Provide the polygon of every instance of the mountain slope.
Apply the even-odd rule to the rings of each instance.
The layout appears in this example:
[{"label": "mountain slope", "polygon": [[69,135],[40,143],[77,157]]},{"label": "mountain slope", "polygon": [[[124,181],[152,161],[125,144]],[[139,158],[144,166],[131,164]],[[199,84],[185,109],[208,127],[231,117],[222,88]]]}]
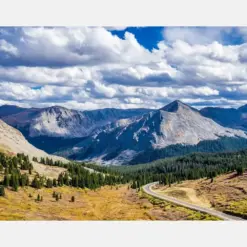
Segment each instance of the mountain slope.
[{"label": "mountain slope", "polygon": [[2,105],[4,106],[0,106],[0,117],[2,117],[10,115],[19,113],[23,111],[27,110],[27,109],[12,105]]},{"label": "mountain slope", "polygon": [[146,150],[164,148],[174,144],[195,145],[204,140],[216,140],[222,137],[238,137],[247,138],[247,136],[243,131],[224,128],[210,119],[202,116],[197,110],[179,101],[175,101],[160,109],[125,122],[125,124],[119,125],[115,128],[107,128],[100,132],[84,140],[72,148],[60,153],[74,159],[91,159],[101,161],[103,160],[109,163],[119,164],[131,161],[137,154]]},{"label": "mountain slope", "polygon": [[245,105],[237,109],[233,108],[227,108],[211,107],[207,107],[200,110],[200,113],[204,116],[212,119],[216,122],[223,126],[238,129],[247,130],[247,105]]},{"label": "mountain slope", "polygon": [[39,158],[44,157],[52,158],[54,161],[59,160],[64,162],[68,161],[64,158],[57,156],[53,155],[49,155],[45,152],[41,150],[36,148],[29,143],[21,133],[21,132],[10,126],[1,120],[0,121],[0,147],[1,151],[5,151],[15,153],[13,154],[20,153],[24,153],[29,156],[31,157],[29,158],[35,157]]}]

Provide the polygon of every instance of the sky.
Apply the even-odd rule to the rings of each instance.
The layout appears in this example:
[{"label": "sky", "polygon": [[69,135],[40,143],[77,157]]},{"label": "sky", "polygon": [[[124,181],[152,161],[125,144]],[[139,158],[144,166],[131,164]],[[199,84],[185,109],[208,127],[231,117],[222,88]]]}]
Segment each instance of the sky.
[{"label": "sky", "polygon": [[150,108],[155,109],[160,108],[172,101],[178,99],[197,108],[208,106],[229,107],[238,107],[247,103],[247,27],[115,27],[110,27],[0,27],[0,105],[6,104],[17,105],[23,107],[45,107],[55,105],[60,105],[71,109],[86,110],[105,108]]}]

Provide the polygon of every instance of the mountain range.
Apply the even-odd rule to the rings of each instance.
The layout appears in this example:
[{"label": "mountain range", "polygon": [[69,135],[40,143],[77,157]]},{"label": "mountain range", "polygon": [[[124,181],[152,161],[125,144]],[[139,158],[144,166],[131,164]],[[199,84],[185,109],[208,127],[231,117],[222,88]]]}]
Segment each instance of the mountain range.
[{"label": "mountain range", "polygon": [[131,110],[113,109],[109,108],[107,109],[87,111],[77,111],[58,106],[54,106],[46,108],[22,108],[11,105],[4,105],[0,107],[0,117],[3,121],[22,132],[25,137],[31,143],[37,147],[42,149],[50,153],[52,153],[61,149],[75,144],[83,140],[83,138],[92,134],[99,129],[117,120],[131,117],[141,115],[149,111],[148,109],[129,109]]},{"label": "mountain range", "polygon": [[242,148],[247,146],[247,136],[245,132],[247,125],[247,105],[236,109],[232,108],[228,109],[208,107],[198,110],[177,100],[157,110],[145,109],[130,109],[126,110],[116,109],[107,109],[88,111],[77,111],[58,106],[43,108],[22,108],[15,106],[4,105],[0,107],[0,118],[5,122],[21,131],[30,143],[50,153],[55,153],[76,160],[94,160],[104,164],[122,164],[143,162],[165,157],[179,155],[185,152],[200,151],[230,151]]}]

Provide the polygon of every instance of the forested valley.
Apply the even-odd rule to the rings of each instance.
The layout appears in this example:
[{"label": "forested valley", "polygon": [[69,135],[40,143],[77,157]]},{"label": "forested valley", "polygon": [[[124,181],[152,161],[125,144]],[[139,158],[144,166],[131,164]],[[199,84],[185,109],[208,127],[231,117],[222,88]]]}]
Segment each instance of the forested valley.
[{"label": "forested valley", "polygon": [[241,175],[247,167],[247,151],[218,153],[195,153],[174,158],[161,159],[150,163],[127,166],[100,166],[94,163],[76,162],[63,163],[60,161],[54,161],[48,158],[42,158],[39,160],[34,157],[33,161],[46,165],[66,168],[65,172],[60,173],[57,179],[50,179],[35,173],[29,157],[23,154],[18,154],[15,156],[10,156],[0,153],[0,173],[3,179],[0,181],[1,185],[1,191],[4,191],[4,187],[10,187],[17,192],[19,186],[31,186],[38,189],[44,187],[50,188],[64,185],[69,186],[82,188],[95,189],[105,185],[130,184],[131,188],[138,189],[143,185],[151,182],[158,181],[162,184],[166,185],[180,182],[186,180],[192,180],[202,178],[209,178],[212,182],[217,175],[234,171]]}]

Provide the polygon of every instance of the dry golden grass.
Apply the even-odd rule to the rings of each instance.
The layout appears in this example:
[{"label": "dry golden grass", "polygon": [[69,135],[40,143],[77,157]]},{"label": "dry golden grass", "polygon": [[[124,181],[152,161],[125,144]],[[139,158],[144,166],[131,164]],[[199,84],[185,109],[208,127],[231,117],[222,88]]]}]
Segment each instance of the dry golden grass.
[{"label": "dry golden grass", "polygon": [[202,179],[191,181],[185,181],[179,184],[175,184],[170,187],[166,186],[159,186],[158,192],[166,194],[195,204],[200,206],[216,208],[218,210],[228,212],[238,216],[247,217],[247,172],[241,176],[237,176],[236,173],[230,173],[222,175],[216,177],[212,183],[211,183],[210,179]]},{"label": "dry golden grass", "polygon": [[[215,218],[180,207],[139,194],[135,190],[127,189],[127,186],[119,186],[117,190],[116,187],[105,186],[103,188],[93,191],[68,187],[59,187],[50,189],[46,188],[38,190],[29,187],[21,188],[16,192],[6,189],[6,198],[0,198],[0,220],[177,220],[198,219],[211,220]],[[57,202],[52,196],[53,191],[63,194],[61,199]],[[34,201],[39,193],[43,198],[43,202],[38,202]],[[71,196],[75,196],[75,202],[71,202]],[[28,194],[32,195],[31,199]]]},{"label": "dry golden grass", "polygon": [[43,176],[48,177],[46,178],[51,178],[51,179],[55,178],[57,179],[60,173],[65,172],[67,169],[60,167],[44,165],[37,162],[32,161],[33,167],[35,172],[40,175]]}]

